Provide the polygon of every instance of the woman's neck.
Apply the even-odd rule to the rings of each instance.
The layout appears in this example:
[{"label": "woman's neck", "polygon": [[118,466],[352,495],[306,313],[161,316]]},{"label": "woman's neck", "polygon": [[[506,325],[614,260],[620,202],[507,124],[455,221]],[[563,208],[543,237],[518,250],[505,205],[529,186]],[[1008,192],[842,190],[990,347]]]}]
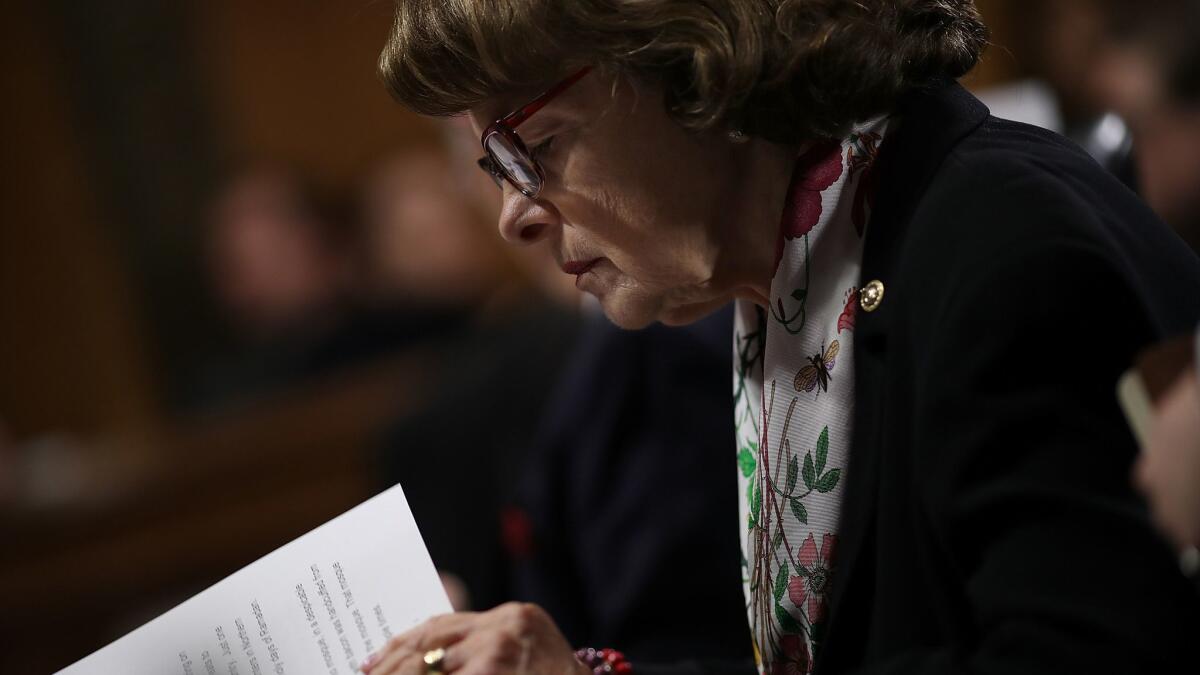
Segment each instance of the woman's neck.
[{"label": "woman's neck", "polygon": [[764,307],[769,304],[771,282],[774,276],[780,232],[780,223],[798,149],[758,139],[751,139],[738,149],[741,178],[731,191],[728,214],[720,256],[713,268],[718,272],[714,277],[724,279],[737,299],[747,300]]}]

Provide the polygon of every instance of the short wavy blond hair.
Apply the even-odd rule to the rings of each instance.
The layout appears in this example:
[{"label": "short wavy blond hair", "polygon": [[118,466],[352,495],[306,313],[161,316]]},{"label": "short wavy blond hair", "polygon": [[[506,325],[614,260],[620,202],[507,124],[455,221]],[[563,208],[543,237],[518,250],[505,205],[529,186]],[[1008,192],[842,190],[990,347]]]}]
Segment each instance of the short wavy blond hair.
[{"label": "short wavy blond hair", "polygon": [[854,123],[888,111],[902,93],[964,75],[979,61],[989,34],[972,0],[398,0],[392,30],[379,59],[379,74],[394,98],[414,111],[431,115],[458,114],[498,95],[543,87],[585,64],[662,86],[667,112],[689,129],[733,128],[783,144],[841,135]]}]

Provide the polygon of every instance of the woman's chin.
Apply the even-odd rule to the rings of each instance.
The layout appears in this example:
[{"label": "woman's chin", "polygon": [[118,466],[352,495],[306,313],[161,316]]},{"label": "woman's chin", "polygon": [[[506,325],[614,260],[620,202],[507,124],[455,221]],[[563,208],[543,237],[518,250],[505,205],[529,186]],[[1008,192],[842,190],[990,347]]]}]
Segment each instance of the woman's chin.
[{"label": "woman's chin", "polygon": [[707,317],[728,304],[729,300],[715,300],[710,302],[684,305],[667,309],[661,313],[658,320],[665,325],[678,327],[692,324]]},{"label": "woman's chin", "polygon": [[661,304],[655,300],[626,288],[590,288],[582,287],[585,291],[593,295],[599,303],[606,317],[614,324],[624,329],[635,330],[645,328],[660,319]]},{"label": "woman's chin", "polygon": [[608,274],[600,266],[579,276],[576,284],[579,289],[595,297],[607,318],[618,327],[633,330],[642,329],[656,322],[671,326],[688,325],[706,317],[727,304],[727,299],[712,299],[688,302],[674,302],[669,299],[672,294],[625,277]]},{"label": "woman's chin", "polygon": [[623,302],[614,299],[610,296],[599,298],[600,303],[606,317],[614,324],[621,328],[629,330],[636,330],[645,328],[660,318],[654,312],[638,306],[634,303]]},{"label": "woman's chin", "polygon": [[671,326],[685,326],[705,318],[725,305],[726,301],[717,301],[668,307],[661,299],[642,296],[623,289],[618,289],[597,296],[603,310],[610,321],[621,328],[632,330],[642,329],[656,322]]}]

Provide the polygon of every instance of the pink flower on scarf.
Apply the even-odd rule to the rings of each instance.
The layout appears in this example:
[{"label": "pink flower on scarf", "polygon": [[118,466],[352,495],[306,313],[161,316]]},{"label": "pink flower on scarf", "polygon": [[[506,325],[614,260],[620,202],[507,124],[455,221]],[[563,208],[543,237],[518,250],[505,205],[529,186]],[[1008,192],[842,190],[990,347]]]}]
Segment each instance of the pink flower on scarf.
[{"label": "pink flower on scarf", "polygon": [[845,330],[854,330],[855,326],[856,314],[858,309],[859,297],[857,288],[852,287],[848,292],[843,312],[840,315],[837,322],[837,331],[839,335]]},{"label": "pink flower on scarf", "polygon": [[829,583],[832,566],[832,557],[836,543],[836,535],[824,533],[821,547],[819,553],[814,536],[811,532],[801,546],[798,556],[798,561],[802,567],[790,581],[788,587],[789,596],[795,606],[806,612],[810,624],[820,624],[826,608],[826,593]]},{"label": "pink flower on scarf", "polygon": [[844,170],[841,143],[837,141],[826,141],[814,145],[798,159],[789,188],[781,224],[781,233],[777,244],[776,268],[782,258],[785,242],[801,237],[809,233],[818,223],[823,212],[822,192],[832,186],[842,175]]}]

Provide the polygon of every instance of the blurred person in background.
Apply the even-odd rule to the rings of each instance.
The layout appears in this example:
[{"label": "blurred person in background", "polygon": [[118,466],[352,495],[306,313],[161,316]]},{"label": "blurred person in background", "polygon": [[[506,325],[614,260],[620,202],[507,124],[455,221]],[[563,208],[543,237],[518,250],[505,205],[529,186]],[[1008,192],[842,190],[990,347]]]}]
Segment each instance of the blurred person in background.
[{"label": "blurred person in background", "polygon": [[361,253],[360,231],[348,209],[335,198],[319,192],[294,171],[277,165],[250,165],[235,174],[217,194],[208,222],[206,259],[215,303],[228,324],[231,347],[226,355],[202,369],[196,398],[208,405],[221,405],[266,395],[287,385],[333,372],[396,350],[444,329],[449,315],[430,317],[409,312],[377,311],[363,302],[358,264]]},{"label": "blurred person in background", "polygon": [[1099,163],[1136,191],[1138,186],[1132,135],[1126,122],[1092,86],[1092,78],[1100,56],[1108,47],[1110,39],[1106,14],[1099,0],[1005,0],[1012,3],[1014,16],[1020,17],[1021,30],[1016,33],[1011,46],[1017,62],[1024,72],[1024,79],[980,91],[979,96],[995,116],[1036,125],[1064,135],[1077,143]]},{"label": "blurred person in background", "polygon": [[374,295],[400,302],[439,306],[454,313],[455,329],[434,342],[442,366],[416,409],[407,411],[386,431],[377,456],[378,490],[400,482],[455,608],[486,608],[512,598],[507,561],[499,524],[501,510],[520,471],[538,423],[538,415],[576,337],[579,296],[539,285],[545,260],[515,255],[495,236],[487,218],[494,214],[494,193],[480,199],[478,167],[456,164],[456,155],[441,148],[429,147],[397,152],[377,164],[363,185],[361,209],[366,230],[368,268]]},{"label": "blurred person in background", "polygon": [[[1109,29],[1115,41],[1097,73],[1096,88],[1132,121],[1139,147],[1138,160],[1147,201],[1200,253],[1200,0],[1161,0],[1150,6],[1125,0],[1100,0],[1109,13]],[[1137,473],[1137,480],[1150,499],[1158,524],[1178,547],[1188,550],[1185,561],[1200,587],[1200,475],[1200,337],[1197,333],[1196,358],[1161,399]]]},{"label": "blurred person in background", "polygon": [[427,306],[456,309],[469,316],[487,312],[489,306],[503,306],[508,293],[520,292],[522,284],[510,256],[480,228],[480,219],[486,216],[470,200],[462,180],[452,172],[445,151],[436,147],[418,147],[393,153],[377,162],[362,184],[360,210],[363,228],[364,280],[368,295],[383,305]]},{"label": "blurred person in background", "polygon": [[299,327],[323,322],[347,296],[351,280],[348,224],[328,206],[317,203],[317,198],[295,175],[281,168],[251,167],[234,176],[218,195],[212,212],[208,239],[210,272],[215,296],[237,334],[247,342],[270,342]]},{"label": "blurred person in background", "polygon": [[1094,61],[1088,84],[1098,98],[1130,122],[1137,147],[1136,156],[1140,190],[1148,202],[1196,251],[1200,251],[1200,0],[1159,0],[1150,4],[1128,0],[1091,0],[1103,13],[1106,47]]}]

